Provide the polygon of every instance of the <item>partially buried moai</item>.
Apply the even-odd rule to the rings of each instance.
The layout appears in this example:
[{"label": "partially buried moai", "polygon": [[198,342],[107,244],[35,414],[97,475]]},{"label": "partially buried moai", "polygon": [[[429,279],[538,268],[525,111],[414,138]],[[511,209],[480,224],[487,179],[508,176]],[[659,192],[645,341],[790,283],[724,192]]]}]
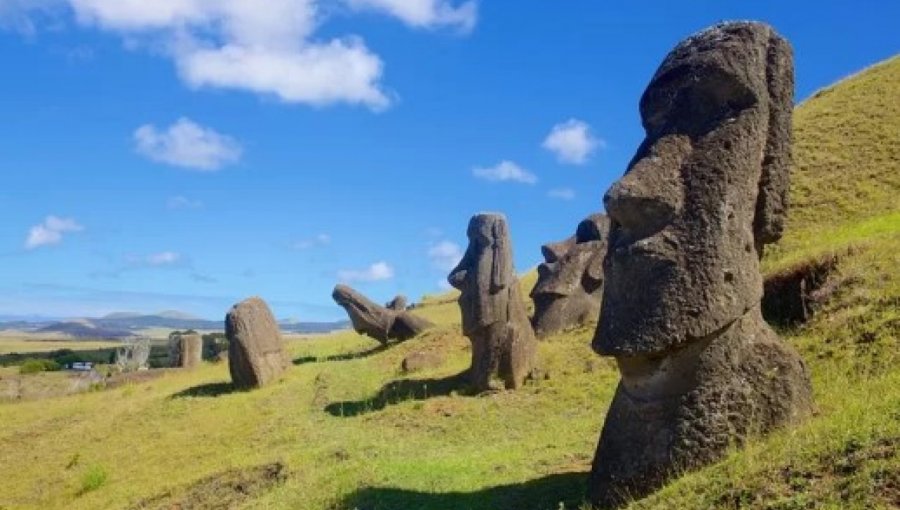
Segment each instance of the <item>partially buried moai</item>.
[{"label": "partially buried moai", "polygon": [[657,489],[677,473],[710,463],[750,434],[764,433],[810,414],[812,406],[809,378],[800,356],[764,322],[759,311],[762,288],[759,260],[764,245],[780,239],[786,213],[789,176],[793,87],[792,53],[789,44],[764,23],[736,22],[714,26],[683,41],[666,57],[641,99],[640,109],[646,136],[623,177],[607,191],[604,201],[611,223],[601,316],[592,347],[600,354],[615,357],[622,377],[604,424],[589,482],[589,498],[597,507],[614,508]]},{"label": "partially buried moai", "polygon": [[228,351],[229,369],[234,386],[240,389],[249,389],[263,386],[279,378],[290,362],[278,324],[267,304],[260,297],[251,297],[233,306],[226,316],[225,323],[225,331],[229,342]]},{"label": "partially buried moai", "polygon": [[179,332],[173,332],[169,338],[169,354],[170,366],[180,368],[195,368],[202,363],[202,338],[200,334],[188,332],[183,333]]},{"label": "partially buried moai", "polygon": [[603,274],[602,262],[606,252],[609,223],[608,218],[601,214],[593,214],[578,224],[575,235],[563,241],[547,244],[541,247],[545,262],[538,266],[538,279],[530,294],[536,306],[532,321],[536,335],[540,337],[571,327],[596,321],[601,305]]},{"label": "partially buried moai", "polygon": [[497,388],[492,379],[499,378],[507,390],[521,387],[534,366],[536,352],[536,340],[526,312],[513,262],[512,250],[506,219],[502,214],[478,214],[471,219],[467,231],[469,245],[462,260],[448,277],[449,284],[462,292],[458,301],[461,309],[463,333],[470,339],[472,346],[472,362],[469,372],[470,381],[476,390],[483,391]]}]

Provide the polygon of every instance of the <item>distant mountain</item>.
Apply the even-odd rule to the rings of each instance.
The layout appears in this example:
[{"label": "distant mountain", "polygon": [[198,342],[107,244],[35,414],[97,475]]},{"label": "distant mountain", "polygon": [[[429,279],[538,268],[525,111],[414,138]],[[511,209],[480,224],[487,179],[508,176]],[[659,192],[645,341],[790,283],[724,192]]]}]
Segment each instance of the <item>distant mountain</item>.
[{"label": "distant mountain", "polygon": [[116,339],[128,337],[133,335],[131,331],[105,328],[97,325],[88,320],[81,319],[76,321],[59,322],[39,328],[34,332],[41,333],[61,333],[76,338],[107,339]]},{"label": "distant mountain", "polygon": [[[150,315],[131,312],[114,312],[98,318],[82,318],[76,319],[31,321],[20,318],[14,318],[10,321],[0,321],[0,330],[17,330],[41,333],[53,332],[67,334],[77,338],[120,338],[134,334],[139,330],[155,328],[178,330],[221,331],[225,328],[222,320],[213,321],[200,318],[182,312],[169,310]],[[280,328],[287,333],[324,333],[349,327],[349,321],[320,322],[285,320],[279,322]]]}]

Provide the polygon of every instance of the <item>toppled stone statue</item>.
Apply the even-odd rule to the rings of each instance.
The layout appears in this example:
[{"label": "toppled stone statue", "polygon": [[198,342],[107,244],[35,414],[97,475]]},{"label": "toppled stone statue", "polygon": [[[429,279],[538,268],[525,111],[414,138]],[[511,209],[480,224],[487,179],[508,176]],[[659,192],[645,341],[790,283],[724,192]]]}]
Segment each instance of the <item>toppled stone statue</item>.
[{"label": "toppled stone statue", "polygon": [[589,482],[589,499],[597,507],[614,508],[657,489],[677,473],[709,464],[749,434],[761,434],[799,419],[812,412],[811,388],[806,368],[796,351],[779,339],[761,317],[760,304],[763,288],[758,262],[764,245],[780,239],[786,214],[790,158],[793,75],[792,52],[788,43],[765,24],[746,22],[720,24],[682,41],[664,60],[641,99],[640,109],[646,136],[623,177],[610,188],[603,199],[611,221],[601,316],[592,347],[600,354],[615,357],[622,376],[602,431]]},{"label": "toppled stone statue", "polygon": [[387,303],[386,303],[385,307],[391,310],[398,311],[403,311],[407,309],[407,300],[405,296],[401,295],[397,295],[396,297]]},{"label": "toppled stone statue", "polygon": [[267,304],[260,297],[251,297],[233,306],[226,316],[225,331],[229,342],[228,351],[228,361],[231,377],[235,387],[245,389],[260,387],[278,378],[288,366],[289,361],[279,327]]},{"label": "toppled stone statue", "polygon": [[195,368],[202,363],[202,356],[203,346],[201,334],[195,333],[189,333],[173,332],[169,338],[169,356],[170,366],[181,368]]},{"label": "toppled stone statue", "polygon": [[401,311],[387,308],[378,305],[348,286],[340,284],[334,288],[332,296],[336,303],[346,310],[355,331],[368,336],[385,345],[392,340],[405,341],[432,327],[432,323],[405,310],[405,306]]},{"label": "toppled stone statue", "polygon": [[462,260],[448,277],[448,282],[461,292],[458,302],[462,313],[462,331],[472,342],[472,363],[469,372],[470,381],[476,390],[485,391],[496,387],[492,379],[498,376],[507,390],[521,387],[534,367],[536,352],[536,340],[526,312],[513,262],[513,256],[506,219],[502,214],[478,214],[471,219],[467,231],[469,245]]},{"label": "toppled stone statue", "polygon": [[541,247],[545,262],[538,266],[538,279],[530,294],[536,305],[532,322],[536,335],[542,337],[564,329],[596,321],[600,310],[603,282],[602,262],[606,252],[609,221],[605,215],[595,213],[579,223],[575,235],[563,241],[547,244]]}]

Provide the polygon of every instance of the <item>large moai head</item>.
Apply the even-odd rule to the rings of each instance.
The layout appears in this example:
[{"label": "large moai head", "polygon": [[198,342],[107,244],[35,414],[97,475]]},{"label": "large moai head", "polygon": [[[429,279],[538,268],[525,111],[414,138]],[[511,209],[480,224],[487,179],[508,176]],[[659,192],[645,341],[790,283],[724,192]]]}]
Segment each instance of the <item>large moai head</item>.
[{"label": "large moai head", "polygon": [[538,279],[530,294],[536,305],[532,322],[536,333],[540,336],[596,320],[601,304],[603,281],[604,277],[602,263],[606,252],[609,221],[605,215],[595,213],[579,223],[575,235],[559,242],[545,244],[541,249],[545,262],[538,266]]},{"label": "large moai head", "polygon": [[603,200],[611,222],[601,318],[593,346],[602,355],[629,356],[658,354],[719,331],[759,303],[763,289],[758,263],[764,245],[775,241],[781,236],[786,211],[789,176],[793,82],[792,52],[788,43],[764,23],[737,22],[714,26],[683,41],[664,60],[641,99],[640,110],[646,136],[623,177],[609,189]]},{"label": "large moai head", "polygon": [[390,304],[394,307],[384,307],[377,304],[360,293],[346,285],[339,284],[334,287],[332,295],[334,301],[346,311],[355,331],[368,336],[385,345],[392,340],[404,341],[417,335],[434,325],[430,322],[405,310],[405,300],[404,296],[397,296]]},{"label": "large moai head", "polygon": [[506,219],[502,214],[484,213],[473,216],[468,226],[467,233],[469,245],[460,263],[449,274],[448,281],[453,287],[461,291],[459,302],[462,313],[462,325],[463,333],[468,336],[492,324],[507,321],[509,317],[508,307],[510,286],[519,284],[513,266],[513,258]]}]

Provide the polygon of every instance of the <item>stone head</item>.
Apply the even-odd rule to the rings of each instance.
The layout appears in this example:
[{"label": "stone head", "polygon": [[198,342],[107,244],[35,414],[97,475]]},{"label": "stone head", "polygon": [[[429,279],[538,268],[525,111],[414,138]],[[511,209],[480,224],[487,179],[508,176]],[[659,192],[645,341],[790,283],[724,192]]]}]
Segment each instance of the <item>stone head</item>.
[{"label": "stone head", "polygon": [[559,242],[546,244],[540,248],[545,261],[538,266],[538,279],[530,294],[535,303],[534,328],[540,333],[555,331],[570,325],[596,319],[599,308],[604,277],[602,264],[606,249],[609,221],[603,214],[593,214],[578,224],[575,235]]},{"label": "stone head", "polygon": [[666,57],[640,100],[640,111],[646,136],[622,178],[607,191],[603,202],[611,221],[608,252],[604,264],[605,277],[601,318],[593,344],[598,353],[618,356],[655,355],[723,329],[759,303],[763,289],[758,263],[764,245],[775,241],[781,236],[787,204],[793,98],[793,57],[788,43],[765,24],[747,22],[720,24],[685,40]]},{"label": "stone head", "polygon": [[509,287],[518,283],[513,267],[512,252],[506,218],[501,214],[483,213],[473,216],[468,225],[467,234],[469,242],[467,249],[461,261],[449,274],[448,281],[453,287],[461,291],[459,302],[462,311],[463,321],[462,328],[464,334],[468,335],[494,323],[506,320]]}]

